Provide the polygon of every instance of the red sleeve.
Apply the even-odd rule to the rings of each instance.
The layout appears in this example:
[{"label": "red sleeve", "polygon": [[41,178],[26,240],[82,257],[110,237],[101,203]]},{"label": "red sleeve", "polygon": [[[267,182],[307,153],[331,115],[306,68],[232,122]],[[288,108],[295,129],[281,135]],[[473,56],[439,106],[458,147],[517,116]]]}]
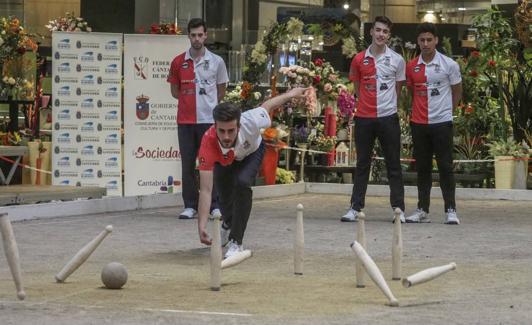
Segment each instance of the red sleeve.
[{"label": "red sleeve", "polygon": [[356,82],[360,80],[359,65],[359,57],[360,53],[353,58],[350,67],[349,76],[349,80]]},{"label": "red sleeve", "polygon": [[406,72],[406,83],[408,88],[410,88],[413,86],[412,73],[413,68],[417,65],[418,58],[417,57],[407,63]]},{"label": "red sleeve", "polygon": [[171,84],[179,84],[180,76],[179,70],[181,63],[182,65],[181,55],[174,58],[174,59],[171,64],[169,73],[167,78],[167,82]]},{"label": "red sleeve", "polygon": [[205,171],[213,170],[216,159],[217,153],[220,149],[216,139],[216,137],[212,138],[212,132],[213,128],[211,127],[204,135],[202,139],[198,155],[198,160],[199,164],[198,169],[201,170],[207,170]]}]

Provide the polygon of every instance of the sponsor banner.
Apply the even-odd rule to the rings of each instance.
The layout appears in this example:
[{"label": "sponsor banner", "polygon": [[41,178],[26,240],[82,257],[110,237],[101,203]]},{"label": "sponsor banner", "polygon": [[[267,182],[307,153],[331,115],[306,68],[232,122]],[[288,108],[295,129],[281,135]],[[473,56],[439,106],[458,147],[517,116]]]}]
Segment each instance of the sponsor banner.
[{"label": "sponsor banner", "polygon": [[187,36],[149,35],[137,35],[124,35],[124,168],[124,195],[128,196],[181,191],[181,161],[177,138],[177,100],[171,96],[170,86],[166,81],[172,60],[179,54],[187,50],[190,44]]},{"label": "sponsor banner", "polygon": [[53,82],[52,86],[53,110],[53,125],[52,140],[53,144],[52,167],[53,185],[84,186],[97,186],[107,188],[107,195],[122,196],[121,172],[122,168],[121,143],[121,102],[122,34],[94,33],[81,33],[53,32],[52,37],[52,60]]}]

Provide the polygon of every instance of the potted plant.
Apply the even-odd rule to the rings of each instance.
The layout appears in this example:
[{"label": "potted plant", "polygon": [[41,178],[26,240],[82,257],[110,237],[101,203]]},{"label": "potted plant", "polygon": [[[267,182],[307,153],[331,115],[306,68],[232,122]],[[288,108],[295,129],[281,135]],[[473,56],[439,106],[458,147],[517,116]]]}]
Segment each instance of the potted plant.
[{"label": "potted plant", "polygon": [[[522,145],[517,143],[513,138],[494,140],[487,144],[489,153],[495,160],[495,184],[497,189],[508,189],[515,188],[526,189],[526,164],[523,162],[528,161],[522,158],[528,158],[528,151]],[[524,186],[522,180],[524,177]]]}]

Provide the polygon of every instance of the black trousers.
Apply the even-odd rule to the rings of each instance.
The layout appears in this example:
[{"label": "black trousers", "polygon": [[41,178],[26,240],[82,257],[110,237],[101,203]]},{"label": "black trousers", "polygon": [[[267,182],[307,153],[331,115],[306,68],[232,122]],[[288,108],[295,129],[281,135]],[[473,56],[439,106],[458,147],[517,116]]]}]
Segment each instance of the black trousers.
[{"label": "black trousers", "polygon": [[[179,148],[181,156],[182,186],[182,195],[185,208],[192,208],[196,210],[198,209],[199,196],[199,186],[198,175],[196,171],[196,160],[201,143],[202,138],[204,133],[209,129],[212,124],[178,124],[178,136]],[[217,199],[217,194],[213,187],[211,206],[211,211],[216,208],[218,208]]]},{"label": "black trousers", "polygon": [[396,113],[390,116],[375,118],[355,118],[355,143],[357,155],[356,171],[351,199],[351,208],[359,212],[365,205],[365,198],[370,172],[372,152],[374,147],[375,139],[378,139],[384,155],[390,189],[390,203],[392,208],[399,208],[404,211],[404,188],[400,160],[400,130],[399,119]]},{"label": "black trousers", "polygon": [[252,207],[252,191],[251,186],[254,185],[254,181],[263,160],[265,149],[263,142],[256,151],[241,161],[235,161],[231,164],[227,166],[223,166],[217,163],[214,168],[214,184],[219,195],[219,202],[224,223],[231,228],[229,238],[241,245],[247,225]]},{"label": "black trousers", "polygon": [[445,212],[449,209],[456,209],[455,198],[455,182],[453,170],[453,127],[452,122],[442,122],[444,123],[431,124],[427,125],[411,123],[411,130],[414,147],[414,157],[416,161],[418,196],[418,207],[428,213],[430,204],[430,195],[432,184],[432,163],[433,155],[435,155],[440,177],[440,187],[443,195]]}]

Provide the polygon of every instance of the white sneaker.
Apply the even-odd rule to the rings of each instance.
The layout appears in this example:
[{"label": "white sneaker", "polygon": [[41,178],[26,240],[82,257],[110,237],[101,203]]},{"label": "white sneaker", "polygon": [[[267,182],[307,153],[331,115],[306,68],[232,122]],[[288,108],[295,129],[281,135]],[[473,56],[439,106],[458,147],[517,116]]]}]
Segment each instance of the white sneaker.
[{"label": "white sneaker", "polygon": [[185,208],[180,214],[178,218],[181,219],[192,219],[196,217],[197,212],[195,209],[191,208]]},{"label": "white sneaker", "polygon": [[[405,218],[404,213],[402,210],[400,216],[401,223],[405,223],[406,222]],[[396,222],[395,221],[395,213],[392,219],[392,223]]]},{"label": "white sneaker", "polygon": [[220,209],[216,208],[211,211],[209,219],[212,220],[214,220],[216,218],[221,218],[222,216]]},{"label": "white sneaker", "polygon": [[428,214],[424,211],[423,210],[418,208],[413,214],[407,217],[406,218],[406,223],[430,223],[431,221],[432,220],[428,219]]},{"label": "white sneaker", "polygon": [[243,245],[238,245],[235,241],[231,240],[228,245],[228,248],[224,256],[224,258],[228,258],[239,252],[242,252],[243,250]]},{"label": "white sneaker", "polygon": [[454,224],[459,225],[460,223],[460,222],[454,209],[448,209],[446,215],[446,219],[444,223],[447,224]]},{"label": "white sneaker", "polygon": [[221,246],[224,247],[226,246],[229,241],[229,236],[231,229],[223,223],[222,222],[220,229]]},{"label": "white sneaker", "polygon": [[359,212],[353,209],[349,209],[345,215],[341,217],[341,221],[344,222],[356,222],[358,218],[358,214]]}]

